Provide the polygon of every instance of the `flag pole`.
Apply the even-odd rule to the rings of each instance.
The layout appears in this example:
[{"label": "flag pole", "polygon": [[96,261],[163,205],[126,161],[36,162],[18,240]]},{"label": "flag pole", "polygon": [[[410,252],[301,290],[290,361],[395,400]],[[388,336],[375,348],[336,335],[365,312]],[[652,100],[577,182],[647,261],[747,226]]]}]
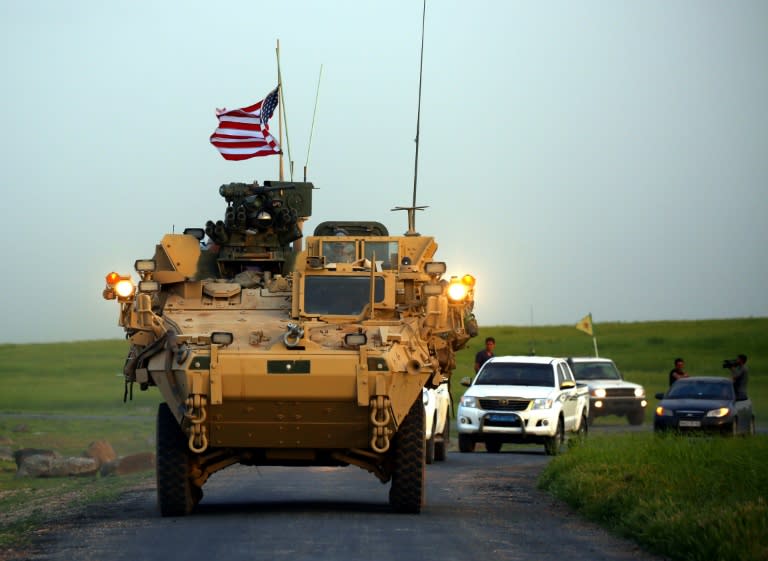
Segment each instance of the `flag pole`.
[{"label": "flag pole", "polygon": [[595,353],[595,357],[599,357],[597,344],[596,337],[597,336],[593,336],[593,341]]},{"label": "flag pole", "polygon": [[[282,131],[282,116],[283,108],[282,99],[280,99],[281,103],[278,112],[279,134],[279,142],[281,149],[279,155],[279,180],[284,181],[283,162],[283,157],[282,146],[283,142]],[[276,41],[276,51],[278,82],[278,96],[282,97],[282,93],[280,67],[280,53],[279,38]]]}]

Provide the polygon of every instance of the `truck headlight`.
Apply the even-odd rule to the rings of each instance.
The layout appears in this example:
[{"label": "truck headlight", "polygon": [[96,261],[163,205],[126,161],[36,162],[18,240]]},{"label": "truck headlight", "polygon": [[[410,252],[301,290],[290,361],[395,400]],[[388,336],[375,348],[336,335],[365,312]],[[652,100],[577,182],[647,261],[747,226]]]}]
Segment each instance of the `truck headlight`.
[{"label": "truck headlight", "polygon": [[641,398],[645,397],[645,393],[644,388],[636,388],[634,391],[635,398],[636,397]]},{"label": "truck headlight", "polygon": [[473,408],[478,408],[477,398],[470,396],[463,396],[460,401],[460,405],[464,407]]},{"label": "truck headlight", "polygon": [[538,398],[533,400],[533,409],[548,409],[552,407],[553,401],[551,398]]},{"label": "truck headlight", "polygon": [[598,388],[594,390],[593,389],[592,395],[597,398],[605,398],[606,396],[606,390],[603,388]]}]

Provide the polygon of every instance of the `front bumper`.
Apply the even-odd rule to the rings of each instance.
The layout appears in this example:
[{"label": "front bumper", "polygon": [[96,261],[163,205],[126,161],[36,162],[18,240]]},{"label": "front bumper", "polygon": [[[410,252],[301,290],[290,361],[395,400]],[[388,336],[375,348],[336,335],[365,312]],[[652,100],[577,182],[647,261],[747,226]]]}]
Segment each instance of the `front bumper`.
[{"label": "front bumper", "polygon": [[654,418],[654,431],[658,432],[669,431],[675,431],[685,433],[705,432],[722,433],[731,433],[734,418],[730,415],[718,418],[712,417],[683,418],[675,416],[660,416],[656,415]]},{"label": "front bumper", "polygon": [[457,429],[460,434],[477,435],[513,435],[534,437],[539,436],[553,436],[557,430],[558,412],[553,409],[545,409],[518,411],[489,411],[481,409],[459,406],[457,414]]},{"label": "front bumper", "polygon": [[637,411],[645,411],[647,404],[646,398],[612,398],[608,397],[602,398],[590,397],[590,415],[594,417],[612,415],[625,416]]}]

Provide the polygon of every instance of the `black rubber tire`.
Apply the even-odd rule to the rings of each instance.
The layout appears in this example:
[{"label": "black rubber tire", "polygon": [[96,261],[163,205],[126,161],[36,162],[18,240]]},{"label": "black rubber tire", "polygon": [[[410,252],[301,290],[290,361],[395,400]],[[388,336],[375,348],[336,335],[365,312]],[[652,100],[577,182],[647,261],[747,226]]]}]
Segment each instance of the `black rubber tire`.
[{"label": "black rubber tire", "polygon": [[424,502],[425,481],[425,414],[422,400],[418,399],[414,403],[398,430],[393,442],[394,466],[389,494],[389,504],[396,512],[418,514]]},{"label": "black rubber tire", "polygon": [[435,443],[435,461],[445,461],[447,456],[447,448],[450,441],[450,418],[446,417],[444,429],[441,438],[437,439]]},{"label": "black rubber tire", "polygon": [[576,433],[575,438],[578,443],[583,443],[586,439],[588,435],[589,430],[589,426],[587,418],[585,415],[582,415],[580,423],[579,428]]},{"label": "black rubber tire", "polygon": [[167,404],[162,402],[158,407],[156,441],[156,474],[158,505],[162,516],[183,516],[190,513],[202,497],[202,490],[192,484],[189,476],[190,472],[190,454],[185,436]]},{"label": "black rubber tire", "polygon": [[429,439],[426,440],[425,445],[425,460],[426,464],[431,464],[434,462],[435,458],[436,449],[435,432],[437,420],[436,415],[435,416],[432,423],[432,433]]},{"label": "black rubber tire", "polygon": [[485,441],[485,446],[488,453],[493,453],[495,454],[500,452],[502,445],[501,441],[490,439]]},{"label": "black rubber tire", "polygon": [[643,424],[645,418],[645,414],[644,410],[640,409],[628,413],[627,417],[629,424],[634,426],[638,426]]},{"label": "black rubber tire", "polygon": [[551,437],[546,437],[544,446],[546,454],[552,456],[558,455],[562,450],[564,442],[564,423],[562,417],[559,417],[556,433]]},{"label": "black rubber tire", "polygon": [[469,435],[463,434],[459,434],[459,451],[462,453],[469,453],[474,452],[475,448],[475,443]]}]

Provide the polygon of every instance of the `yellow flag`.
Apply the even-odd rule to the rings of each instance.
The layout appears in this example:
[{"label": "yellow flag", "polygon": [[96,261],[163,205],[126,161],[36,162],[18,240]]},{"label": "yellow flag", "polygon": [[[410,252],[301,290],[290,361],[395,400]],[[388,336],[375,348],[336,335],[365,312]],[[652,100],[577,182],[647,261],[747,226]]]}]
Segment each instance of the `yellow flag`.
[{"label": "yellow flag", "polygon": [[588,314],[577,323],[576,326],[577,329],[586,333],[591,336],[593,335],[592,320],[591,312],[590,314]]}]

